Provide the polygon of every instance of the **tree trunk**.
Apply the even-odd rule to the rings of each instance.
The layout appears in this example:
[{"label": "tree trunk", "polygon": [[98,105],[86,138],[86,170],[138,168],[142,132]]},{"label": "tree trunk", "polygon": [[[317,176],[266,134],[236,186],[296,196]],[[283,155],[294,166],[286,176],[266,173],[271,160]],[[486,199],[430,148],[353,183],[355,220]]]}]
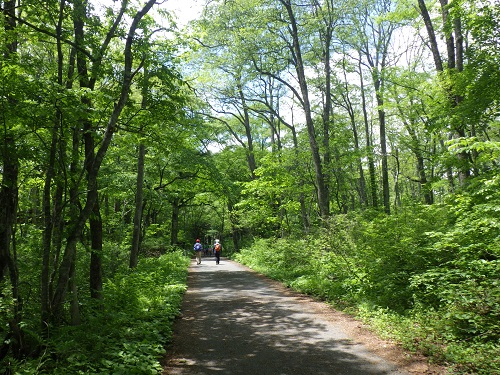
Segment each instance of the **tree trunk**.
[{"label": "tree trunk", "polygon": [[[365,207],[367,204],[366,185],[362,160],[361,156],[358,160],[358,165],[359,181],[358,179],[359,185],[359,193],[360,203],[361,207]],[[349,115],[350,115],[351,126],[353,134],[354,144],[355,151],[359,154],[360,149],[358,132],[356,127],[356,123],[353,110],[351,110]]]},{"label": "tree trunk", "polygon": [[418,3],[423,20],[427,30],[431,50],[434,60],[435,67],[438,72],[443,72],[443,67],[442,60],[439,51],[437,40],[432,22],[426,5],[424,0],[418,0]]},{"label": "tree trunk", "polygon": [[378,208],[378,202],[376,172],[373,153],[371,138],[371,132],[368,117],[366,99],[364,90],[364,85],[363,74],[361,68],[361,59],[358,66],[360,79],[363,118],[365,127],[366,147],[366,153],[368,162],[370,181],[370,185],[371,203],[373,208]]},{"label": "tree trunk", "polygon": [[171,225],[171,245],[176,245],[178,242],[179,220],[179,198],[174,198],[172,202],[171,201],[172,206]]},{"label": "tree trunk", "polygon": [[[366,183],[364,173],[363,163],[363,159],[362,154],[360,150],[358,130],[356,124],[356,111],[351,100],[350,96],[348,80],[347,75],[347,68],[343,62],[344,87],[344,91],[341,95],[342,97],[342,101],[341,105],[345,108],[348,114],[350,120],[352,133],[353,133],[354,148],[356,152],[359,156],[357,169],[359,174],[358,184],[359,188],[359,199],[361,207],[367,207],[368,201],[366,190]],[[355,207],[353,204],[353,210]]]},{"label": "tree trunk", "polygon": [[18,193],[17,181],[18,179],[18,160],[16,147],[14,138],[8,134],[3,140],[3,155],[2,178],[2,183],[0,191],[0,284],[9,275],[9,264],[12,260],[11,250],[11,242],[13,234],[13,227],[16,220]]},{"label": "tree trunk", "polygon": [[[89,195],[97,197],[92,207],[92,213],[89,217],[91,244],[91,255],[89,268],[89,284],[91,297],[97,299],[101,299],[102,283],[102,247],[103,237],[102,222],[98,197],[98,188],[97,183],[93,183],[90,176],[93,172],[92,168],[95,158],[95,143],[93,135],[93,124],[87,115],[92,105],[91,99],[86,97],[82,97],[82,106],[86,109],[81,120],[83,127],[83,135],[85,147],[85,167],[87,174],[87,200]],[[77,43],[82,49],[85,45],[84,35],[85,15],[85,3],[76,0],[75,4],[74,21],[75,39]],[[82,88],[94,89],[93,81],[90,79],[87,67],[87,57],[81,51],[77,51],[76,59],[80,86]],[[72,317],[76,312],[73,310],[79,305],[73,301],[72,312]],[[73,299],[77,297],[76,290],[73,294]],[[76,275],[75,265],[72,265],[73,271]],[[79,321],[79,318],[75,318],[73,322]]]},{"label": "tree trunk", "polygon": [[[17,217],[18,191],[19,162],[16,138],[8,126],[9,123],[5,113],[1,113],[3,127],[1,134],[3,135],[0,154],[3,158],[2,163],[2,178],[0,190],[0,287],[3,287],[8,277],[9,277],[12,296],[14,300],[13,315],[9,317],[9,331],[6,337],[1,337],[0,352],[0,361],[7,355],[10,348],[15,358],[21,358],[24,351],[24,336],[21,326],[21,319],[22,302],[18,287],[19,283],[17,261],[11,250],[14,243],[14,227]],[[17,53],[17,39],[14,35],[16,24],[15,18],[16,0],[4,1],[3,16],[5,20],[4,29],[8,38],[5,47],[4,56],[8,58]],[[8,101],[14,108],[16,101],[9,97]],[[3,296],[0,291],[0,300]]]},{"label": "tree trunk", "polygon": [[382,157],[382,177],[383,195],[384,211],[388,214],[390,214],[390,190],[388,174],[388,162],[387,151],[386,128],[386,123],[385,110],[383,110],[384,101],[382,97],[382,93],[379,91],[377,91],[377,103],[379,108],[378,112],[379,118],[380,138],[380,142]]},{"label": "tree trunk", "polygon": [[243,91],[241,84],[241,80],[238,76],[237,86],[240,99],[243,111],[243,119],[242,119],[245,130],[247,142],[246,152],[247,160],[249,167],[251,173],[252,179],[255,179],[255,174],[256,164],[254,151],[253,140],[251,129],[249,114],[249,111]]},{"label": "tree trunk", "polygon": [[234,251],[237,252],[240,250],[240,242],[241,236],[239,226],[237,220],[237,219],[233,214],[234,207],[230,200],[228,198],[228,201],[227,206],[231,224],[232,240],[233,241]]},{"label": "tree trunk", "polygon": [[[143,196],[144,176],[144,169],[146,149],[142,141],[141,140],[138,151],[137,172],[136,190],[135,203],[135,209],[133,223],[133,233],[129,267],[133,268],[137,267],[138,261],[138,257],[142,240],[142,219],[144,200]],[[147,107],[149,84],[149,74],[146,64],[143,70],[144,75],[143,79],[141,107],[144,111]],[[145,124],[141,124],[140,129],[140,133],[142,133]]]},{"label": "tree trunk", "polygon": [[315,174],[316,190],[320,217],[326,219],[330,213],[330,209],[329,194],[326,183],[319,149],[313,120],[305,71],[300,44],[300,40],[298,32],[298,28],[291,2],[287,0],[279,0],[286,9],[289,17],[290,25],[290,35],[292,39],[291,51],[294,57],[294,62],[301,93],[301,103],[305,114],[307,130],[314,168]]},{"label": "tree trunk", "polygon": [[99,201],[97,200],[94,205],[93,212],[89,220],[91,240],[91,251],[90,266],[89,281],[91,298],[96,299],[102,299],[102,291],[103,287],[102,270],[103,232]]},{"label": "tree trunk", "polygon": [[[71,305],[70,309],[71,325],[76,326],[81,324],[80,312],[78,294],[76,275],[76,259],[74,259],[71,265],[71,268],[69,281],[71,293]],[[75,255],[76,257],[76,252]]]},{"label": "tree trunk", "polygon": [[80,239],[82,230],[93,210],[94,206],[97,201],[97,179],[100,168],[114,134],[120,114],[127,103],[133,76],[132,69],[133,58],[132,53],[132,45],[139,22],[147,13],[157,0],[149,0],[140,11],[136,13],[132,20],[127,37],[124,53],[124,65],[122,77],[123,78],[120,94],[109,119],[103,135],[103,138],[92,164],[88,170],[88,188],[87,199],[84,206],[69,232],[63,257],[59,271],[59,275],[57,284],[53,299],[52,298],[55,313],[54,318],[56,319],[61,318],[63,304],[66,296],[70,274],[72,262],[76,253],[76,248],[77,244]]},{"label": "tree trunk", "polygon": [[129,268],[135,268],[138,264],[138,256],[140,248],[142,231],[141,230],[142,223],[143,201],[144,168],[145,158],[145,146],[142,142],[139,146],[139,152],[137,166],[136,196],[135,199],[135,210],[133,222],[133,234]]},{"label": "tree trunk", "polygon": [[[448,73],[452,76],[457,72],[463,71],[463,57],[464,53],[461,21],[458,17],[450,21],[450,17],[448,0],[440,0],[443,29],[449,29],[454,31],[445,35],[447,52],[447,63]],[[438,77],[444,73],[444,69],[435,33],[434,27],[424,0],[418,0],[419,9],[427,30],[430,46],[433,56]],[[463,185],[470,176],[470,156],[465,152],[460,152],[457,157],[458,171],[458,180]],[[443,76],[441,82],[445,91],[448,95],[448,98],[451,108],[456,107],[463,99],[460,95],[456,94],[453,79],[448,79]],[[451,129],[458,137],[466,137],[466,128],[462,121],[464,120],[456,117],[450,125]],[[450,179],[451,175],[448,173],[450,184],[450,190],[454,189],[453,179]]]},{"label": "tree trunk", "polygon": [[[329,205],[330,195],[330,173],[324,171],[328,171],[332,168],[331,163],[330,136],[330,129],[332,112],[331,91],[331,53],[330,53],[333,28],[332,28],[331,24],[327,25],[323,38],[324,42],[322,56],[324,66],[325,82],[325,95],[324,106],[322,115],[323,125],[323,165],[322,174],[324,181],[324,190],[327,195],[326,197]],[[340,166],[337,163],[338,173],[342,173]],[[329,206],[327,210],[327,215],[329,215]]]},{"label": "tree trunk", "polygon": [[50,266],[50,260],[52,244],[52,238],[54,222],[53,220],[51,202],[51,187],[53,178],[55,173],[54,168],[55,164],[58,133],[58,127],[61,117],[61,113],[56,109],[56,117],[52,132],[52,138],[46,175],[44,184],[43,203],[44,228],[42,250],[41,296],[41,320],[42,330],[47,327],[47,323],[50,313],[50,299],[49,288]]},{"label": "tree trunk", "polygon": [[[8,134],[3,138],[3,149],[2,182],[0,190],[0,286],[3,287],[10,279],[12,297],[14,298],[14,314],[9,317],[9,331],[6,337],[3,337],[0,345],[0,360],[4,359],[10,348],[15,357],[19,359],[22,348],[23,342],[21,329],[19,325],[21,321],[21,302],[18,289],[18,273],[16,261],[11,252],[13,229],[16,220],[18,193],[18,170],[19,166],[16,145],[13,137]],[[0,290],[0,298],[4,297]]]}]

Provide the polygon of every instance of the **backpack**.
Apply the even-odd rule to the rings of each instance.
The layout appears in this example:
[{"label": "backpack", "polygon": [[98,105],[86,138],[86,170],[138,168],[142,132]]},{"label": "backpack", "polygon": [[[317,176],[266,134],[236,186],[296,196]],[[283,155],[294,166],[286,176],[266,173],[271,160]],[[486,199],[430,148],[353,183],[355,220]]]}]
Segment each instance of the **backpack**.
[{"label": "backpack", "polygon": [[221,250],[221,247],[220,243],[216,243],[214,247],[214,249],[217,253],[218,252]]},{"label": "backpack", "polygon": [[201,242],[200,244],[199,242],[194,245],[194,250],[196,251],[200,251],[202,248]]}]

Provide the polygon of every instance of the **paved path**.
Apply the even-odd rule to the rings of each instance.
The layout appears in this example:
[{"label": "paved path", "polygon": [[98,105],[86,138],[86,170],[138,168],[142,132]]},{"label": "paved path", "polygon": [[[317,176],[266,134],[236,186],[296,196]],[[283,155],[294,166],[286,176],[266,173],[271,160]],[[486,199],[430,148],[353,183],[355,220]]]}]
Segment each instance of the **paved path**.
[{"label": "paved path", "polygon": [[287,375],[329,375],[406,374],[387,361],[369,352],[366,348],[350,339],[340,325],[330,319],[308,299],[292,293],[288,293],[274,283],[238,264],[223,258],[220,265],[215,264],[214,258],[203,258],[201,265],[191,264],[188,282],[188,289],[182,307],[182,317],[176,321],[174,328],[174,341],[163,374]]}]

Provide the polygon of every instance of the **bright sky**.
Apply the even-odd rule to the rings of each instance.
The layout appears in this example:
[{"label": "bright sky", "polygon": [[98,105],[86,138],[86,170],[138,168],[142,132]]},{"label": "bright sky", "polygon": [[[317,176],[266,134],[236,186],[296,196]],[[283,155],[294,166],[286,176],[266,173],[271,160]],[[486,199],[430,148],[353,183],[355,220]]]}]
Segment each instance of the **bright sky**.
[{"label": "bright sky", "polygon": [[[206,3],[211,0],[158,0],[149,14],[155,17],[156,11],[160,9],[168,11],[173,14],[178,28],[182,29],[190,21],[199,17]],[[115,0],[91,0],[91,2],[94,6],[98,14],[104,12],[104,9],[110,7],[117,11],[122,3]],[[134,2],[137,7],[141,6],[141,0]],[[156,19],[156,22],[163,23],[161,19]],[[167,27],[170,25],[162,25]]]},{"label": "bright sky", "polygon": [[161,6],[161,7],[173,12],[176,16],[178,25],[181,28],[186,25],[189,21],[198,17],[202,10],[207,0],[166,0]]}]

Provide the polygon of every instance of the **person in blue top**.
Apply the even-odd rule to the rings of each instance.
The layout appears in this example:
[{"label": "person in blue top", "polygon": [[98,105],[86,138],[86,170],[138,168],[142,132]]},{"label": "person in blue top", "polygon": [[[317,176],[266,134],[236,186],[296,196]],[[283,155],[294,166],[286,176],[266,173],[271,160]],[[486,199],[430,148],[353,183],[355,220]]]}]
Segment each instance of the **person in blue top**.
[{"label": "person in blue top", "polygon": [[195,243],[193,248],[196,254],[196,260],[198,265],[201,264],[201,258],[203,247],[198,238]]}]

